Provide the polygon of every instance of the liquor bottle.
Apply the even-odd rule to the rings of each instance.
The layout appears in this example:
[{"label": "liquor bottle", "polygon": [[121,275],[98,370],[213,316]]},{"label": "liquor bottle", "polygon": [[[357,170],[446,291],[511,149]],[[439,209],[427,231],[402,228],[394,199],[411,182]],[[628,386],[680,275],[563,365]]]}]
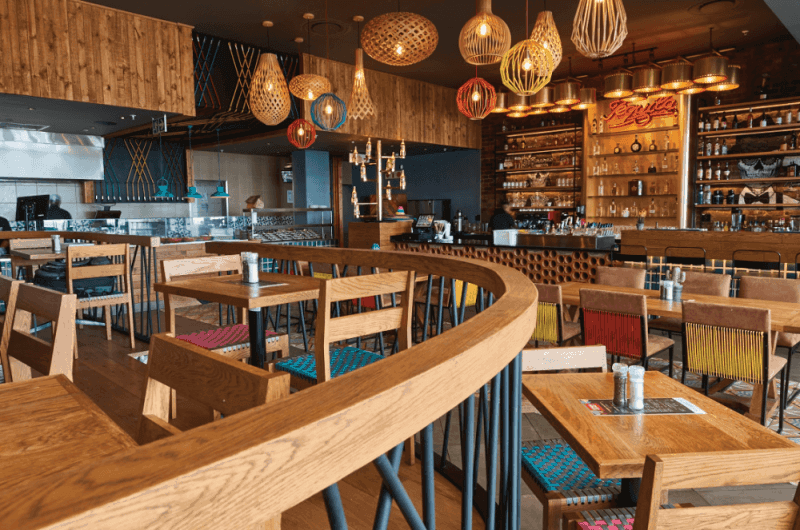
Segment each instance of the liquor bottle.
[{"label": "liquor bottle", "polygon": [[767,99],[767,93],[765,85],[766,83],[766,75],[763,75],[762,80],[762,84],[758,91],[759,99]]},{"label": "liquor bottle", "polygon": [[791,150],[796,150],[797,148],[797,131],[792,132],[791,140],[789,146],[790,151]]},{"label": "liquor bottle", "polygon": [[615,148],[614,149],[614,154],[621,154],[622,151],[619,143],[617,143]]},{"label": "liquor bottle", "polygon": [[614,199],[613,198],[609,207],[609,216],[612,217],[616,217],[617,211],[617,207]]},{"label": "liquor bottle", "polygon": [[619,165],[617,162],[615,162],[613,168],[613,174],[620,174],[620,170]]},{"label": "liquor bottle", "polygon": [[520,145],[520,149],[526,149],[526,144],[524,136],[523,135]]},{"label": "liquor bottle", "polygon": [[702,114],[700,114],[698,122],[698,132],[703,132],[704,130],[704,115]]},{"label": "liquor bottle", "polygon": [[670,149],[670,141],[669,132],[665,132],[664,150],[667,151]]},{"label": "liquor bottle", "polygon": [[706,142],[705,152],[705,156],[712,156],[713,146],[712,142],[710,138],[708,138]]},{"label": "liquor bottle", "polygon": [[507,132],[508,130],[508,126],[506,122],[504,120],[501,128],[502,132]]},{"label": "liquor bottle", "polygon": [[762,115],[759,119],[759,126],[762,127],[766,127],[768,124],[768,120],[765,111],[762,111]]},{"label": "liquor bottle", "polygon": [[603,217],[604,215],[604,209],[602,204],[598,204],[596,208],[596,217]]},{"label": "liquor bottle", "polygon": [[669,169],[669,165],[667,157],[667,154],[665,153],[663,158],[661,168],[662,166],[662,172],[667,172]]},{"label": "liquor bottle", "polygon": [[640,152],[642,147],[638,140],[638,134],[637,134],[633,143],[631,146],[631,152]]},{"label": "liquor bottle", "polygon": [[713,130],[715,131],[719,130],[720,123],[719,120],[719,115],[717,114],[715,114],[713,122]]},{"label": "liquor bottle", "polygon": [[663,178],[662,194],[665,195],[669,195],[671,190],[671,185],[670,180],[669,178],[665,178],[664,180]]},{"label": "liquor bottle", "polygon": [[601,117],[601,119],[598,125],[598,133],[602,134],[604,131],[604,121]]},{"label": "liquor bottle", "polygon": [[720,142],[719,138],[716,138],[714,144],[714,155],[716,156],[720,155]]},{"label": "liquor bottle", "polygon": [[516,150],[517,148],[516,140],[515,138],[511,138],[510,143],[510,149],[512,150]]},{"label": "liquor bottle", "polygon": [[675,155],[675,163],[674,167],[676,172],[678,171],[679,165],[679,156],[677,155]]},{"label": "liquor bottle", "polygon": [[782,125],[783,123],[783,117],[780,111],[778,111],[777,113],[776,111],[776,116],[774,121],[775,123],[775,125]]},{"label": "liquor bottle", "polygon": [[656,214],[656,207],[655,203],[654,198],[651,198],[651,204],[650,202],[649,212],[648,212],[650,216],[655,216]]},{"label": "liquor bottle", "polygon": [[711,131],[712,123],[711,119],[708,117],[706,117],[706,120],[704,125],[704,129],[706,132],[710,132]]},{"label": "liquor bottle", "polygon": [[722,130],[726,130],[728,125],[726,117],[724,113],[723,114],[720,123],[720,127]]},{"label": "liquor bottle", "polygon": [[592,175],[595,176],[599,174],[599,168],[597,162],[595,161],[593,168],[593,170]]},{"label": "liquor bottle", "polygon": [[600,149],[599,140],[596,140],[593,152],[594,155],[599,155],[600,153]]},{"label": "liquor bottle", "polygon": [[503,150],[507,151],[509,150],[509,144],[507,138],[504,142]]},{"label": "liquor bottle", "polygon": [[697,156],[699,157],[704,156],[705,150],[705,144],[702,137],[698,139],[698,147]]},{"label": "liquor bottle", "polygon": [[720,154],[724,155],[728,153],[728,149],[727,144],[725,137],[724,139],[723,137],[722,142],[720,149]]},{"label": "liquor bottle", "polygon": [[604,158],[601,166],[602,174],[608,174],[608,166],[606,158]]},{"label": "liquor bottle", "polygon": [[669,215],[669,209],[667,201],[665,200],[661,208],[660,212],[660,216],[663,217],[668,217]]},{"label": "liquor bottle", "polygon": [[597,190],[599,196],[603,196],[604,194],[604,184],[602,178],[599,182]]},{"label": "liquor bottle", "polygon": [[701,182],[704,178],[704,172],[703,168],[702,163],[698,163],[697,174],[697,180]]},{"label": "liquor bottle", "polygon": [[725,178],[725,180],[730,180],[730,172],[731,174],[728,161],[727,163],[726,161],[724,172],[723,170],[723,174]]},{"label": "liquor bottle", "polygon": [[752,128],[754,124],[754,117],[752,113],[752,108],[750,108],[748,114],[746,118],[747,128]]},{"label": "liquor bottle", "polygon": [[710,185],[705,185],[704,190],[704,204],[712,204],[712,200],[711,198],[712,196],[711,189]]},{"label": "liquor bottle", "polygon": [[719,161],[716,166],[715,173],[715,179],[717,180],[721,180],[721,166]]},{"label": "liquor bottle", "polygon": [[592,121],[592,134],[597,134],[598,129],[598,125],[597,120],[595,117]]},{"label": "liquor bottle", "polygon": [[713,170],[712,171],[711,161],[708,161],[708,164],[706,170],[705,176],[705,180],[712,180]]},{"label": "liquor bottle", "polygon": [[738,115],[736,114],[735,113],[733,118],[732,125],[732,129],[737,129],[739,128]]},{"label": "liquor bottle", "polygon": [[655,143],[655,139],[653,138],[651,138],[651,143],[649,147],[649,151],[656,151],[657,149],[657,147]]},{"label": "liquor bottle", "polygon": [[656,180],[654,179],[650,182],[648,194],[651,195],[656,195],[657,191]]},{"label": "liquor bottle", "polygon": [[611,188],[612,194],[612,196],[617,196],[618,194],[618,187],[616,182],[615,181],[612,185],[612,190]]},{"label": "liquor bottle", "polygon": [[657,173],[657,170],[654,162],[651,162],[651,164],[649,168],[648,169],[648,173]]},{"label": "liquor bottle", "polygon": [[638,160],[634,159],[636,160],[633,161],[632,172],[638,174],[640,170]]}]

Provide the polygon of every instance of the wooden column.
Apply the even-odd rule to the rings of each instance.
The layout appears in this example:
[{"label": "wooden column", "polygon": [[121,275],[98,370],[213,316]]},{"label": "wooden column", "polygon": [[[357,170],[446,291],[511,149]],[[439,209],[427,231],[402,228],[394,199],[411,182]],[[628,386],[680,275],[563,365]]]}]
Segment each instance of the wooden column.
[{"label": "wooden column", "polygon": [[343,204],[342,187],[342,157],[331,157],[331,176],[332,198],[334,232],[334,236],[339,242],[339,246],[344,246],[344,240]]}]

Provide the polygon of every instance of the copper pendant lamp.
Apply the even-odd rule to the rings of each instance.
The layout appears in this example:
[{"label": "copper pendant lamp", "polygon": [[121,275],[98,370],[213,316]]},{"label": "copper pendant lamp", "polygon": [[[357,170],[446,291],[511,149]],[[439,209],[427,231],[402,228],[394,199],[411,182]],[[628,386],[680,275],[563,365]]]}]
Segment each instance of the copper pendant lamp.
[{"label": "copper pendant lamp", "polygon": [[629,70],[621,70],[608,75],[604,79],[604,98],[625,98],[630,96],[634,93],[632,89],[633,77]]},{"label": "copper pendant lamp", "polygon": [[572,41],[581,54],[592,59],[597,59],[609,56],[621,47],[628,33],[627,28],[627,17],[622,0],[580,0],[573,23]]},{"label": "copper pendant lamp", "polygon": [[563,105],[556,105],[556,106],[549,108],[548,111],[550,113],[563,113],[571,111],[570,107]]},{"label": "copper pendant lamp", "polygon": [[531,107],[528,96],[519,95],[519,94],[510,93],[508,97],[508,111],[514,112],[527,111]]},{"label": "copper pendant lamp", "polygon": [[580,84],[577,82],[568,80],[555,85],[555,102],[556,106],[571,106],[580,103]]},{"label": "copper pendant lamp", "polygon": [[694,84],[690,86],[679,90],[678,89],[676,93],[680,95],[692,95],[704,92],[706,89],[703,85]]},{"label": "copper pendant lamp", "polygon": [[490,111],[493,113],[505,113],[509,111],[507,103],[507,99],[508,93],[504,92],[498,92],[496,96],[497,98],[495,107]]},{"label": "copper pendant lamp", "polygon": [[555,89],[551,86],[547,86],[535,94],[531,103],[531,107],[536,108],[548,108],[554,106],[555,94]]},{"label": "copper pendant lamp", "polygon": [[661,69],[655,66],[647,66],[634,70],[633,78],[633,91],[642,94],[648,94],[660,91],[661,89]]},{"label": "copper pendant lamp", "polygon": [[511,42],[511,35],[507,24],[499,17],[493,14],[491,8],[491,0],[476,0],[476,10],[477,14],[468,21],[461,30],[459,38],[459,49],[463,58],[468,64],[483,65],[493,64],[501,61],[504,54],[509,50]]},{"label": "copper pendant lamp", "polygon": [[706,90],[717,92],[734,90],[740,87],[740,80],[741,66],[737,65],[729,65],[727,68],[727,79],[724,81],[706,86]]},{"label": "copper pendant lamp", "polygon": [[[314,74],[301,74],[292,78],[289,84],[289,90],[294,96],[307,101],[312,101],[324,93],[330,92],[332,87],[330,81],[326,78],[322,76]],[[311,47],[310,40],[310,28],[311,22],[314,18],[314,14],[306,13],[302,17],[307,20],[308,32],[308,52],[310,56]]]},{"label": "copper pendant lamp", "polygon": [[693,69],[692,64],[681,57],[664,65],[661,76],[661,88],[667,90],[678,90],[690,87],[693,83],[692,77]]},{"label": "copper pendant lamp", "polygon": [[548,114],[548,109],[544,108],[534,108],[528,112],[527,116]]},{"label": "copper pendant lamp", "polygon": [[457,104],[460,112],[472,120],[480,120],[486,117],[496,105],[496,92],[492,85],[487,82],[483,79],[476,76],[468,81],[460,87],[457,93]]},{"label": "copper pendant lamp", "polygon": [[438,46],[438,33],[433,23],[428,19],[418,14],[407,12],[401,12],[396,12],[387,13],[374,18],[367,23],[361,35],[363,49],[370,57],[379,62],[393,66],[406,66],[414,64],[428,58]]},{"label": "copper pendant lamp", "polygon": [[718,54],[713,47],[713,28],[709,28],[709,34],[711,49],[709,54],[697,60],[694,65],[693,80],[696,83],[707,84],[724,82],[727,78],[728,59]]},{"label": "copper pendant lamp", "polygon": [[572,106],[572,110],[584,110],[588,109],[596,104],[596,89],[592,88],[581,88],[580,93],[580,102]]}]

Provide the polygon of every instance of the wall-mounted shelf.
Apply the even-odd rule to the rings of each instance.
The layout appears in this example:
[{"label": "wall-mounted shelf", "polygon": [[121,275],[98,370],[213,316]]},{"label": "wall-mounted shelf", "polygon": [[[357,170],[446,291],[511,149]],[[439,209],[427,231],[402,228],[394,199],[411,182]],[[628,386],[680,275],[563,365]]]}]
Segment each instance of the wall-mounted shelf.
[{"label": "wall-mounted shelf", "polygon": [[671,175],[675,175],[678,173],[673,171],[669,172],[647,173],[648,172],[640,173],[616,174],[606,174],[590,175],[589,178],[596,178],[600,179],[605,178],[633,177],[653,177]]},{"label": "wall-mounted shelf", "polygon": [[704,107],[699,108],[697,112],[714,114],[726,112],[746,112],[751,109],[756,110],[771,108],[790,106],[798,106],[799,104],[797,96],[784,98],[760,100],[748,103],[741,103]]},{"label": "wall-mounted shelf", "polygon": [[773,133],[788,132],[800,130],[800,124],[795,123],[791,124],[773,125],[765,127],[741,128],[733,129],[721,129],[714,131],[702,132],[698,132],[698,136],[703,137],[710,136],[717,137],[753,136]]},{"label": "wall-mounted shelf", "polygon": [[598,137],[618,136],[625,135],[645,134],[654,132],[669,131],[677,131],[679,127],[675,126],[670,126],[668,127],[659,127],[651,128],[637,129],[622,131],[611,131],[607,132],[590,134],[589,136],[593,138]]},{"label": "wall-mounted shelf", "polygon": [[556,210],[572,210],[576,209],[576,206],[553,206],[539,207],[528,206],[524,207],[511,207],[512,210],[522,211],[539,212],[545,211]]},{"label": "wall-mounted shelf", "polygon": [[695,184],[699,185],[722,186],[732,185],[733,186],[762,183],[785,183],[796,182],[800,183],[800,176],[796,177],[777,177],[762,179],[741,179],[719,180],[695,180]]},{"label": "wall-mounted shelf", "polygon": [[596,155],[588,155],[588,158],[612,158],[624,156],[632,156],[651,155],[671,153],[677,153],[680,151],[677,149],[661,150],[657,150],[651,151],[642,149],[644,150],[637,152],[625,152],[617,154],[613,153],[609,153]]},{"label": "wall-mounted shelf", "polygon": [[539,187],[506,188],[498,187],[497,186],[496,190],[506,192],[539,192],[537,191],[545,192],[549,191],[553,192],[558,191],[578,191],[582,188],[578,187],[570,187],[548,186],[541,186]]},{"label": "wall-mounted shelf", "polygon": [[547,148],[533,149],[497,150],[495,154],[504,154],[509,156],[542,153],[566,152],[579,151],[582,149],[582,144],[576,145]]},{"label": "wall-mounted shelf", "polygon": [[496,173],[523,173],[546,172],[554,172],[577,171],[581,170],[581,166],[554,166],[550,167],[546,167],[534,168],[522,169],[496,170]]},{"label": "wall-mounted shelf", "polygon": [[732,154],[730,153],[723,155],[700,156],[696,157],[698,161],[707,160],[745,159],[748,158],[771,157],[779,157],[795,155],[800,155],[800,150],[789,150],[783,151],[777,150],[779,151],[743,153],[736,153]]},{"label": "wall-mounted shelf", "polygon": [[550,126],[502,132],[500,134],[507,137],[528,136],[536,136],[544,134],[552,134],[562,132],[572,132],[574,131],[581,132],[583,127],[572,125],[557,125],[555,126]]},{"label": "wall-mounted shelf", "polygon": [[612,198],[610,199],[625,198],[649,198],[677,196],[673,193],[667,194],[656,193],[658,194],[634,195],[591,195],[587,196],[588,198],[605,199]]},{"label": "wall-mounted shelf", "polygon": [[800,208],[800,204],[785,204],[782,203],[778,204],[734,204],[736,205],[728,204],[715,204],[717,205],[709,204],[696,204],[694,208],[701,209],[732,209],[736,208],[753,209],[770,209],[793,208]]}]

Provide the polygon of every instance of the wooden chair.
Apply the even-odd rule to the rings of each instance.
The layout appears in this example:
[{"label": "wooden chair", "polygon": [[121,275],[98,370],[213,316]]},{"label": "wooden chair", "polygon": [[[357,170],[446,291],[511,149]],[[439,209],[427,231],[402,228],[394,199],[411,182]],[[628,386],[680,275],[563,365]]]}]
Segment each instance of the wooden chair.
[{"label": "wooden chair", "polygon": [[[208,351],[164,334],[158,334],[151,337],[147,368],[138,429],[138,443],[145,444],[182,432],[168,422],[170,388],[215,410],[214,420],[220,416],[215,411],[227,416],[281,399],[289,395],[289,375],[284,373],[271,373]],[[262,529],[280,529],[280,515],[265,524],[250,527]]]},{"label": "wooden chair", "polygon": [[[619,479],[607,480],[598,478],[565,440],[555,439],[524,442],[522,449],[522,478],[543,506],[543,530],[557,530],[561,528],[561,519],[564,514],[613,506],[614,499],[620,494],[621,484]],[[559,371],[569,369],[582,369],[607,372],[606,348],[602,346],[588,346],[545,349],[525,349],[522,353],[522,365],[525,372]]]},{"label": "wooden chair", "polygon": [[[383,359],[381,355],[353,347],[331,349],[331,343],[386,331],[397,330],[399,352],[409,348],[411,344],[412,305],[414,284],[414,272],[392,272],[326,280],[322,282],[316,326],[315,353],[278,361],[275,368],[291,373],[293,387],[299,390],[330,379]],[[359,298],[378,296],[402,292],[398,307],[390,307],[365,313],[332,318],[330,304]]]},{"label": "wooden chair", "polygon": [[566,342],[578,337],[581,333],[580,324],[572,322],[566,322],[563,317],[564,311],[563,306],[561,286],[557,285],[535,284],[539,295],[536,327],[531,339],[536,343],[548,343],[561,346]]},{"label": "wooden chair", "polygon": [[[2,368],[5,382],[11,382],[12,378],[7,352],[12,326],[12,320],[11,316],[15,314],[19,287],[23,282],[4,276],[0,276],[0,298],[5,304],[5,311],[3,315],[0,315],[0,325],[2,325],[2,331],[0,335],[0,368]],[[5,315],[8,315],[8,325],[5,325],[6,320]]]},{"label": "wooden chair", "polygon": [[[4,352],[0,349],[0,357],[9,359],[10,367],[10,381],[19,381],[31,379],[33,375],[32,370],[44,375],[63,374],[72,381],[73,351],[75,339],[75,321],[77,298],[75,294],[66,294],[27,284],[19,284],[15,307],[6,313],[6,318],[3,328],[10,327],[7,348]],[[51,343],[31,334],[31,315],[35,315],[40,322],[52,322],[51,335]]]},{"label": "wooden chair", "polygon": [[[455,292],[455,298],[457,307],[461,309],[463,303],[463,307],[476,307],[479,290],[478,286],[474,284],[469,284],[466,293],[466,297],[464,300],[463,283],[461,280],[455,280],[455,287],[454,291],[451,290],[451,282],[447,281],[443,290],[442,301],[442,308],[447,311],[452,326],[455,320],[454,310],[452,299],[452,291]],[[439,277],[435,277],[431,288],[430,299],[430,310],[429,325],[431,328],[430,335],[433,334],[432,330],[438,328],[438,323]],[[426,302],[427,286],[420,284],[415,291],[415,299],[417,319],[417,324],[421,329],[424,325],[424,317]]]},{"label": "wooden chair", "polygon": [[[48,262],[50,260],[38,260],[33,262],[17,256],[11,255],[11,275],[13,279],[18,279],[18,270],[20,267],[24,269],[26,274],[25,279],[32,282],[34,272],[34,268],[39,266]],[[37,238],[33,239],[9,239],[9,252],[15,250],[38,249],[52,249],[52,240],[49,238]]]},{"label": "wooden chair", "polygon": [[641,289],[645,288],[646,273],[645,269],[622,267],[597,267],[596,284]]},{"label": "wooden chair", "polygon": [[[719,274],[690,271],[686,271],[686,279],[683,285],[683,291],[684,295],[691,294],[698,294],[725,297],[730,297],[731,276],[726,274]],[[671,317],[660,317],[652,320],[648,324],[649,328],[666,332],[671,339],[673,333],[681,333],[682,323],[680,319]]]},{"label": "wooden chair", "polygon": [[649,358],[665,350],[669,352],[669,371],[671,377],[673,370],[674,341],[666,337],[648,333],[648,315],[645,295],[623,293],[590,289],[580,289],[580,320],[585,345],[604,345],[612,356],[619,356],[641,361],[643,367],[647,370]]},{"label": "wooden chair", "polygon": [[748,382],[763,387],[761,423],[766,426],[766,410],[769,386],[777,374],[781,374],[781,390],[782,396],[779,400],[779,432],[782,431],[786,388],[786,359],[775,355],[771,331],[771,312],[767,309],[689,302],[683,302],[683,363],[682,382],[685,382],[686,371],[701,375]]},{"label": "wooden chair", "polygon": [[[75,282],[79,280],[109,277],[115,277],[114,291],[109,294],[91,295],[77,299],[77,311],[82,317],[84,310],[98,308],[103,309],[107,340],[111,341],[111,307],[124,305],[127,309],[127,322],[129,329],[130,347],[135,349],[131,275],[129,244],[114,244],[112,245],[75,246],[67,246],[66,259],[66,274],[67,294],[75,294]],[[112,264],[98,265],[87,264],[79,267],[74,266],[76,260],[89,260],[102,257],[110,258]],[[77,339],[75,345],[75,354],[77,358]]]},{"label": "wooden chair", "polygon": [[[649,455],[645,462],[641,491],[636,509],[602,510],[582,513],[568,523],[569,530],[622,529],[624,525],[632,525],[633,530],[675,530],[679,529],[712,530],[727,528],[752,528],[776,530],[793,530],[800,526],[800,487],[796,492],[793,499],[768,502],[695,507],[663,504],[670,491],[699,488],[748,486],[797,482],[800,478],[800,452],[796,449],[759,450],[659,455]],[[736,498],[728,494],[727,498]]]},{"label": "wooden chair", "polygon": [[[247,323],[247,310],[237,307],[237,324],[219,327],[194,333],[178,335],[177,338],[231,358],[243,360],[250,358],[249,327]],[[216,276],[221,273],[231,272],[235,274],[242,274],[242,264],[240,255],[230,255],[162,261],[162,280],[167,282],[190,276],[211,275]],[[165,313],[166,327],[169,332],[176,334],[175,309],[200,305],[199,300],[171,295],[165,295]],[[278,358],[289,357],[289,339],[287,334],[280,334],[266,330],[266,353],[277,353]]]}]

